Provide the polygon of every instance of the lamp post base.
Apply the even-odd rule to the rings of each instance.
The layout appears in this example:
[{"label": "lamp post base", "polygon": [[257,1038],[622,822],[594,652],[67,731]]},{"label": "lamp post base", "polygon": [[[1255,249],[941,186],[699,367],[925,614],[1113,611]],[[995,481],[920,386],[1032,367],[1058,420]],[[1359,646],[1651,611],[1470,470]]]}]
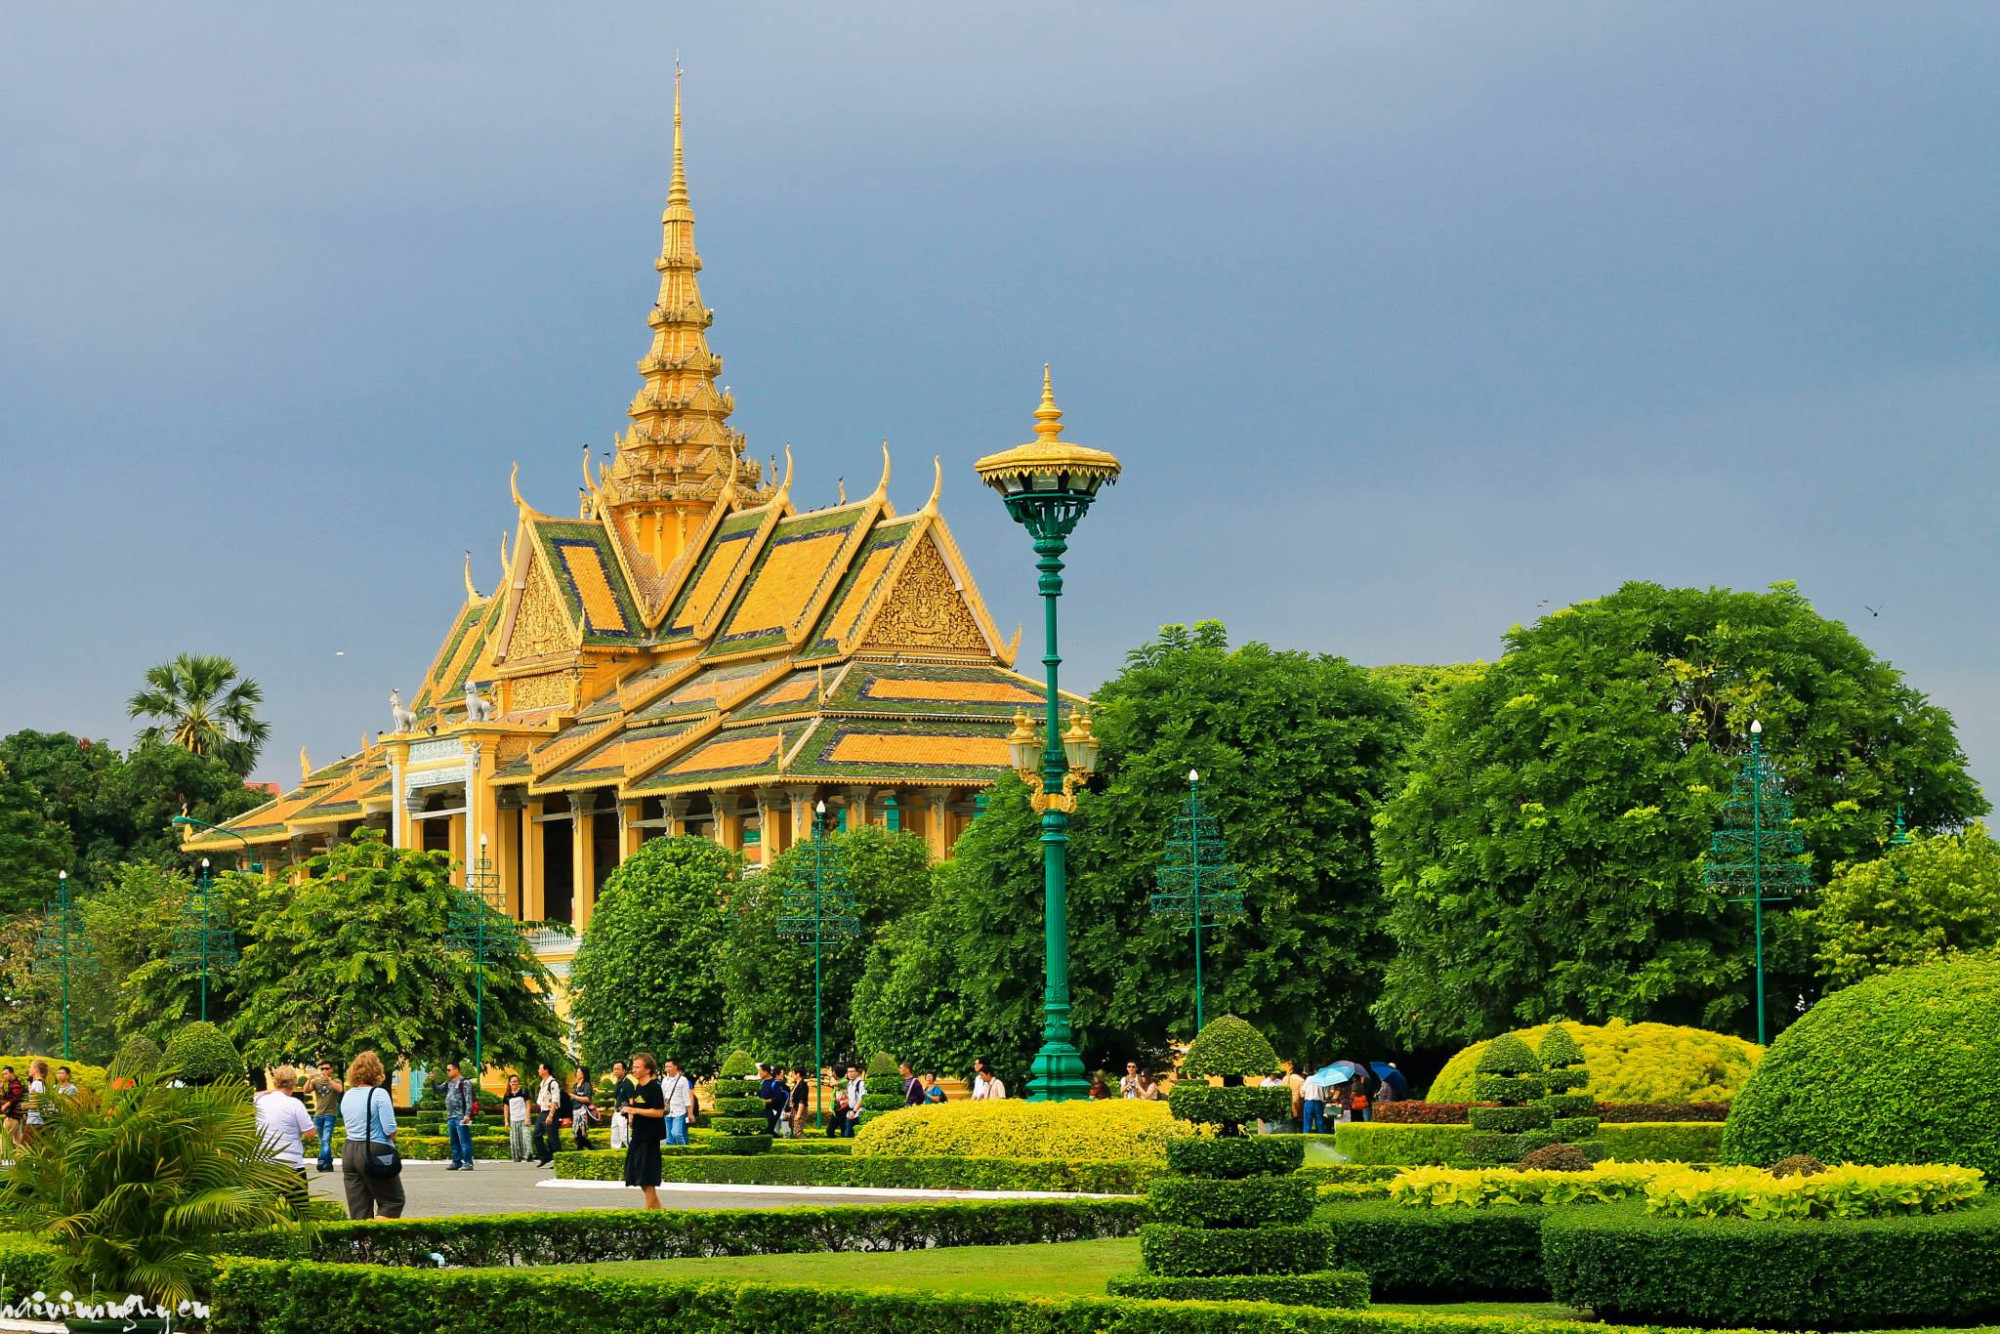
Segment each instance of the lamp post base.
[{"label": "lamp post base", "polygon": [[1090,1081],[1079,1053],[1070,1043],[1052,1040],[1045,1043],[1034,1059],[1031,1078],[1028,1085],[1030,1101],[1055,1102],[1088,1098]]}]

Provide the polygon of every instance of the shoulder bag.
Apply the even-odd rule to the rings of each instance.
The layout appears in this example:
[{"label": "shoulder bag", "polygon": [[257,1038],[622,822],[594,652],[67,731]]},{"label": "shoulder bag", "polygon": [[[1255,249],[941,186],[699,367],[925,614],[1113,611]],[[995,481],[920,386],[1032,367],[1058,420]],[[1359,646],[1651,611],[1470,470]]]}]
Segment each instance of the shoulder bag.
[{"label": "shoulder bag", "polygon": [[365,1103],[364,1124],[364,1147],[363,1170],[365,1175],[379,1179],[395,1178],[401,1174],[403,1164],[400,1155],[392,1142],[385,1141],[378,1144],[373,1138],[372,1098],[379,1089],[371,1088]]}]

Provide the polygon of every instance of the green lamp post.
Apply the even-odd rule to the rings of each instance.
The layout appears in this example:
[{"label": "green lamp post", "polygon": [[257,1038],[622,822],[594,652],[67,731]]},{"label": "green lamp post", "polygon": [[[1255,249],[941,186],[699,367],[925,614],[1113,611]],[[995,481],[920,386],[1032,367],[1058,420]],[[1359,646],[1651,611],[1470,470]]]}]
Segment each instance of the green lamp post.
[{"label": "green lamp post", "polygon": [[1229,860],[1229,851],[1218,820],[1201,812],[1198,771],[1188,771],[1189,792],[1183,815],[1177,816],[1155,877],[1160,892],[1150,896],[1150,912],[1156,917],[1191,928],[1193,934],[1195,1034],[1205,1027],[1202,928],[1241,918],[1244,914],[1244,896],[1235,890],[1237,869]]},{"label": "green lamp post", "polygon": [[1038,739],[1026,711],[1018,713],[1008,742],[1014,767],[1034,789],[1033,807],[1041,816],[1045,880],[1045,987],[1043,1043],[1035,1058],[1029,1086],[1033,1101],[1059,1101],[1086,1098],[1089,1082],[1071,1028],[1068,960],[1066,842],[1075,791],[1094,770],[1098,748],[1086,715],[1077,717],[1066,734],[1061,727],[1057,617],[1067,540],[1103,485],[1115,482],[1122,468],[1115,455],[1060,440],[1062,413],[1055,403],[1049,369],[1046,365],[1034,441],[977,460],[975,470],[1003,499],[1010,516],[1028,530],[1038,557],[1039,591],[1044,601],[1046,701],[1043,735]]},{"label": "green lamp post", "polygon": [[828,846],[825,801],[816,801],[812,838],[813,854],[810,883],[800,876],[782,890],[783,911],[776,921],[779,936],[812,944],[814,967],[814,1093],[816,1125],[823,1128],[823,950],[829,944],[859,936],[861,930],[852,892],[845,887],[845,871],[838,853]]},{"label": "green lamp post", "polygon": [[509,956],[518,946],[520,927],[501,907],[499,880],[487,855],[487,836],[480,834],[480,854],[476,862],[466,870],[464,887],[458,891],[458,906],[448,913],[446,931],[447,945],[469,957],[475,969],[475,1019],[474,1034],[475,1084],[483,1074],[483,1017],[484,977],[490,959]]},{"label": "green lamp post", "polygon": [[71,1037],[71,987],[73,967],[90,962],[94,957],[94,948],[84,933],[77,904],[70,896],[67,870],[59,872],[58,894],[46,911],[36,944],[35,967],[58,975],[60,984],[63,1060],[73,1059]]},{"label": "green lamp post", "polygon": [[1810,886],[1811,868],[1797,860],[1805,851],[1803,836],[1792,827],[1792,804],[1784,792],[1780,778],[1761,750],[1761,721],[1750,723],[1750,751],[1743,761],[1723,809],[1723,826],[1713,834],[1703,876],[1707,885],[1746,891],[1729,902],[1751,904],[1753,912],[1757,1042],[1767,1044],[1764,930],[1765,905],[1784,903]]}]

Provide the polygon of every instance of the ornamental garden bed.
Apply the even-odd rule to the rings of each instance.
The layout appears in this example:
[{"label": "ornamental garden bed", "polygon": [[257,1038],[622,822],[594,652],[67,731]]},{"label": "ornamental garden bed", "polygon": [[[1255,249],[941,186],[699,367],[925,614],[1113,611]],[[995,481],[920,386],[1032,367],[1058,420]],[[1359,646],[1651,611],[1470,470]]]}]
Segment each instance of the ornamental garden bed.
[{"label": "ornamental garden bed", "polygon": [[[1366,1122],[1343,1124],[1336,1133],[1336,1150],[1355,1163],[1380,1165],[1448,1165],[1466,1157],[1468,1137],[1476,1133],[1470,1125]],[[1720,1159],[1724,1125],[1718,1122],[1617,1122],[1603,1124],[1579,1145],[1594,1158],[1633,1161],[1713,1162]]]},{"label": "ornamental garden bed", "polygon": [[[1033,1190],[1123,1195],[1141,1193],[1148,1181],[1166,1171],[1164,1162],[948,1157],[894,1157],[774,1151],[754,1156],[699,1154],[663,1157],[663,1181],[733,1184],[871,1187],[889,1189]],[[558,1154],[554,1168],[558,1179],[623,1181],[624,1151],[587,1151]]]}]

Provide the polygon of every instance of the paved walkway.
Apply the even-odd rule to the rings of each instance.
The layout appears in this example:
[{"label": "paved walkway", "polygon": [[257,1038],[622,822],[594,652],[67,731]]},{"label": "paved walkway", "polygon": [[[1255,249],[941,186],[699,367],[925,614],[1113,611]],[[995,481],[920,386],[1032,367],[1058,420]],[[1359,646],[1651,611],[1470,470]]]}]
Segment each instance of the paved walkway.
[{"label": "paved walkway", "polygon": [[[576,1188],[540,1188],[538,1183],[555,1180],[554,1172],[503,1160],[482,1161],[473,1172],[450,1171],[440,1162],[408,1162],[402,1175],[406,1198],[405,1217],[640,1208],[644,1202],[640,1191],[604,1183],[576,1183]],[[662,1204],[669,1209],[762,1209],[839,1204],[891,1203],[919,1196],[916,1191],[873,1192],[848,1188],[811,1188],[751,1187],[663,1185]],[[320,1174],[307,1165],[312,1195],[344,1204],[342,1172]],[[921,1198],[966,1198],[963,1192],[922,1192]]]}]

